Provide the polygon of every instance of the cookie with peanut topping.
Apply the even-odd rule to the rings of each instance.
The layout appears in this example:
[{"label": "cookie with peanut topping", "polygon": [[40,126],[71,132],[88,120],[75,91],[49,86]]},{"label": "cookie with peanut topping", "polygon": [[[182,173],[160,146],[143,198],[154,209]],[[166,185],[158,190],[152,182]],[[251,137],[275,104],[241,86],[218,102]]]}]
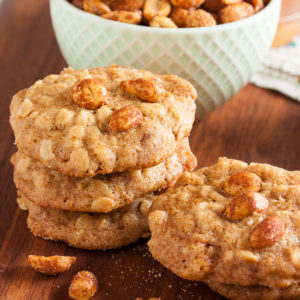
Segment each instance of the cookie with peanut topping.
[{"label": "cookie with peanut topping", "polygon": [[177,147],[183,139],[189,135],[194,121],[196,91],[190,83],[174,75],[157,75],[144,70],[114,65],[107,67],[81,70],[65,69],[60,74],[47,76],[43,80],[39,80],[27,89],[21,91],[14,96],[10,108],[11,114],[10,121],[15,135],[17,147],[25,154],[42,163],[46,166],[69,176],[82,177],[87,177],[133,169],[147,168],[160,164],[175,153]]},{"label": "cookie with peanut topping", "polygon": [[36,236],[46,239],[63,241],[76,248],[105,250],[119,248],[135,242],[141,238],[149,236],[149,232],[147,220],[147,212],[152,203],[153,197],[151,194],[147,196],[137,199],[130,204],[107,213],[97,213],[75,212],[41,207],[33,203],[20,193],[19,193],[18,203],[21,209],[28,209],[28,215],[27,224],[32,233]]},{"label": "cookie with peanut topping", "polygon": [[156,166],[150,168],[139,170],[131,170],[120,173],[116,173],[103,175],[98,175],[94,177],[80,178],[71,177],[50,169],[20,152],[18,152],[13,156],[12,161],[15,166],[14,173],[14,181],[18,189],[29,199],[40,206],[75,211],[98,212],[108,212],[130,203],[136,199],[144,196],[149,193],[163,189],[173,184],[183,172],[187,170],[192,171],[196,166],[197,162],[195,157],[190,150],[188,139],[187,138],[182,141],[175,154],[164,162]]},{"label": "cookie with peanut topping", "polygon": [[272,288],[264,286],[259,285],[251,286],[243,286],[224,284],[211,281],[207,283],[212,290],[218,293],[227,298],[234,300],[252,300],[256,299],[263,300],[296,300],[300,299],[300,283],[295,283],[285,288]]},{"label": "cookie with peanut topping", "polygon": [[179,276],[190,280],[209,281],[227,284],[240,285],[263,285],[275,288],[284,288],[298,282],[300,274],[300,215],[299,211],[300,199],[300,171],[287,171],[270,165],[253,163],[249,164],[241,161],[224,158],[220,158],[216,164],[199,170],[192,173],[186,172],[180,177],[175,186],[157,197],[149,213],[149,225],[152,236],[148,244],[153,257]]}]

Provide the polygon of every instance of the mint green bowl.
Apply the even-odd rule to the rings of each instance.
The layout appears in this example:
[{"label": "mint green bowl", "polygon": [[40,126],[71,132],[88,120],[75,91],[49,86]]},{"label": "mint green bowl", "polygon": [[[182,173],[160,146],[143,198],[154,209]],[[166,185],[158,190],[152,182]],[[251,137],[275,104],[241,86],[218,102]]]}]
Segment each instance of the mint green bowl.
[{"label": "mint green bowl", "polygon": [[273,0],[260,12],[248,18],[233,23],[203,28],[192,28],[166,29],[126,24],[104,19],[98,16],[83,11],[73,6],[65,0],[50,0],[51,15],[56,36],[61,50],[68,64],[74,68],[88,68],[112,64],[128,65],[149,70],[158,73],[174,73],[192,82],[198,91],[197,106],[198,119],[208,112],[223,104],[248,83],[252,75],[257,69],[271,46],[276,30],[280,13],[281,0]]}]

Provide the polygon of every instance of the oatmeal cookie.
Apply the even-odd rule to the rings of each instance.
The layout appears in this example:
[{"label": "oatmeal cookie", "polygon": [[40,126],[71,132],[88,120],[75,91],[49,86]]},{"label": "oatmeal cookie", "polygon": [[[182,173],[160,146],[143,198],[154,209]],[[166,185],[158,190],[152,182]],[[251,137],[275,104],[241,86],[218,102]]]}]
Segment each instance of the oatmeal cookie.
[{"label": "oatmeal cookie", "polygon": [[264,286],[257,285],[255,286],[243,286],[231,285],[214,282],[206,282],[212,290],[218,293],[227,298],[235,300],[253,300],[257,299],[262,300],[296,300],[300,299],[300,284],[298,283],[293,284],[286,288],[271,288]]},{"label": "oatmeal cookie", "polygon": [[68,210],[86,212],[108,212],[130,203],[135,199],[142,197],[152,192],[163,189],[173,184],[185,170],[192,171],[196,166],[197,162],[195,157],[190,150],[188,139],[186,138],[181,143],[175,154],[164,162],[156,166],[146,169],[125,171],[121,173],[116,173],[84,178],[69,177],[59,172],[50,169],[20,152],[16,153],[11,161],[15,164],[14,177],[14,181],[18,190],[19,190],[29,199],[39,206]]},{"label": "oatmeal cookie", "polygon": [[63,241],[74,247],[86,249],[97,249],[102,250],[119,248],[126,245],[136,242],[140,238],[149,236],[149,231],[147,221],[147,213],[152,201],[151,195],[136,200],[132,203],[128,205],[108,213],[95,213],[73,212],[49,208],[45,208],[38,206],[19,193],[18,203],[21,209],[28,209],[28,214],[27,225],[34,235],[46,239]]},{"label": "oatmeal cookie", "polygon": [[193,280],[209,281],[238,285],[263,285],[276,288],[283,288],[298,282],[300,277],[300,246],[299,242],[300,234],[300,171],[288,171],[265,164],[248,164],[240,161],[222,158],[215,165],[201,169],[193,173],[186,172],[180,177],[175,186],[159,196],[155,201],[149,214],[149,225],[152,236],[148,244],[153,257],[180,277]]},{"label": "oatmeal cookie", "polygon": [[10,107],[11,115],[10,120],[15,136],[17,146],[25,154],[42,163],[46,166],[69,176],[82,177],[87,177],[132,169],[143,169],[159,164],[175,153],[177,145],[190,133],[194,120],[196,91],[190,83],[174,75],[158,75],[142,70],[137,70],[132,68],[113,65],[107,67],[84,70],[65,69],[60,74],[47,76],[43,80],[39,80],[27,89],[21,91],[14,96]]}]

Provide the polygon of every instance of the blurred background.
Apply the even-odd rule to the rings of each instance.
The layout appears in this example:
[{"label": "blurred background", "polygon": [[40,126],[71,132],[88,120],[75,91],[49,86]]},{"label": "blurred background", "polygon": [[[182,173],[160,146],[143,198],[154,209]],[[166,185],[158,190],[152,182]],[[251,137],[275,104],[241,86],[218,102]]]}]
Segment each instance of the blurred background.
[{"label": "blurred background", "polygon": [[283,0],[282,3],[282,7],[280,23],[278,29],[275,40],[274,41],[273,46],[276,47],[283,45],[292,41],[295,36],[300,34],[300,1],[298,0]]},{"label": "blurred background", "polygon": [[[8,120],[11,97],[18,91],[29,86],[35,81],[51,73],[59,73],[66,65],[55,38],[50,16],[48,0],[0,0],[0,58],[1,62],[0,81],[1,100],[0,119],[0,183],[0,299],[51,299],[66,299],[67,289],[72,278],[72,272],[67,272],[61,276],[50,278],[43,277],[31,270],[27,264],[27,254],[53,255],[62,253],[77,257],[76,267],[78,271],[90,265],[98,266],[93,270],[101,280],[100,299],[114,300],[119,299],[133,299],[137,297],[161,297],[168,300],[187,299],[223,300],[224,298],[210,291],[208,287],[200,283],[193,283],[180,279],[152,259],[148,252],[146,244],[143,240],[133,248],[128,247],[121,250],[101,252],[93,251],[88,252],[70,247],[62,243],[53,243],[34,237],[26,227],[26,213],[19,210],[16,204],[16,191],[12,178],[13,168],[9,161],[11,156],[15,151],[14,138]],[[248,84],[238,93],[222,106],[205,116],[199,123],[195,124],[190,141],[193,152],[197,155],[199,168],[215,163],[219,156],[225,156],[250,162],[252,161],[272,164],[290,170],[300,170],[300,136],[300,84],[298,80],[300,73],[300,0],[282,0],[281,19],[274,42],[261,67],[251,80],[252,84]]]}]

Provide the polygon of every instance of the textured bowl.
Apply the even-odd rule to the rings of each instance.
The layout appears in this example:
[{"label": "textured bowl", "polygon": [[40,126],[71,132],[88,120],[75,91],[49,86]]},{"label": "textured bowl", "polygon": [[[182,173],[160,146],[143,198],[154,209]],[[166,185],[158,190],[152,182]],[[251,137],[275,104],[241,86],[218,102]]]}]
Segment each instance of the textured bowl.
[{"label": "textured bowl", "polygon": [[198,117],[202,117],[206,113],[211,111],[225,102],[246,85],[268,51],[272,43],[276,30],[280,12],[281,0],[272,0],[265,9],[250,17],[233,23],[203,28],[193,28],[165,29],[126,24],[104,19],[98,16],[83,11],[73,6],[65,0],[51,0],[50,5],[53,24],[57,39],[63,54],[68,64],[75,68],[87,68],[112,64],[128,65],[149,70],[158,73],[174,73],[192,82],[198,90],[197,109]]}]

